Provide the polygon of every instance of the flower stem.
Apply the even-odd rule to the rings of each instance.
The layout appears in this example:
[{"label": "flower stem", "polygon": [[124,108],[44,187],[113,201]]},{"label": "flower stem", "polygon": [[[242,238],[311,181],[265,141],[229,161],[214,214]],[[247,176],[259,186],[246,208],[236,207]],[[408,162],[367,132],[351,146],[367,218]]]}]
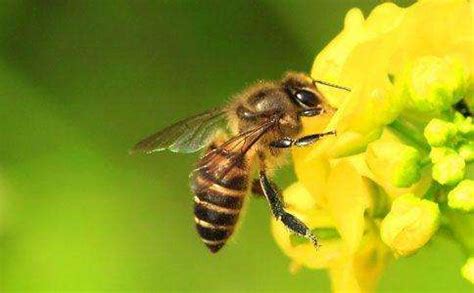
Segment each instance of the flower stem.
[{"label": "flower stem", "polygon": [[474,253],[474,236],[471,229],[474,229],[474,215],[466,213],[461,213],[456,211],[448,210],[445,214],[449,221],[449,225],[455,239],[461,244],[462,248],[467,257]]},{"label": "flower stem", "polygon": [[441,189],[441,185],[438,183],[434,181],[433,181],[429,188],[425,193],[422,198],[433,201],[437,201],[438,199],[438,194]]},{"label": "flower stem", "polygon": [[429,153],[431,147],[427,143],[425,139],[418,129],[410,123],[402,119],[397,119],[387,126],[401,139],[407,143],[415,146],[419,149]]}]

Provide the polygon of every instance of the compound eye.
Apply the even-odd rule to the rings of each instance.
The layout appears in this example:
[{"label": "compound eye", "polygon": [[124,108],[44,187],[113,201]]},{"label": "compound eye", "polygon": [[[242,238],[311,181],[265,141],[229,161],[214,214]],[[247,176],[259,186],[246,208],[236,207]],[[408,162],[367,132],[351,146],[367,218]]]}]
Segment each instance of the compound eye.
[{"label": "compound eye", "polygon": [[304,90],[298,90],[295,94],[294,96],[297,102],[304,107],[312,108],[317,106],[317,98],[315,94],[313,92],[306,90],[302,89]]}]

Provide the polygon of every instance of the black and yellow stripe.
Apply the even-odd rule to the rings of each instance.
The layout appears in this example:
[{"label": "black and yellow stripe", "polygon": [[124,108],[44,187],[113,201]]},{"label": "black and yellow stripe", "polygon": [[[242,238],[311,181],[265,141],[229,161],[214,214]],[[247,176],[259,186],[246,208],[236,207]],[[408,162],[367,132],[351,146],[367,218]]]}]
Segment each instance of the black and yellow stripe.
[{"label": "black and yellow stripe", "polygon": [[[198,233],[203,241],[211,252],[215,253],[222,248],[235,229],[247,190],[248,184],[248,170],[244,158],[239,162],[235,163],[232,169],[222,178],[218,178],[212,171],[215,166],[200,166],[199,163],[192,179],[192,189],[194,193],[194,217]],[[226,154],[223,152],[217,156],[221,156],[217,161],[221,164],[225,164],[229,163]],[[216,148],[211,145],[210,150]]]}]

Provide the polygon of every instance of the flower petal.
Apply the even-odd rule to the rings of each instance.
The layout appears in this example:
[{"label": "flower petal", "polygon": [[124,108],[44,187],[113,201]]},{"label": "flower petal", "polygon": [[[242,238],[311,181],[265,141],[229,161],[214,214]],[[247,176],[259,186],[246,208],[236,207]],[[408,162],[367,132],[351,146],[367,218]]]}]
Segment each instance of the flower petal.
[{"label": "flower petal", "polygon": [[327,186],[325,191],[328,204],[328,209],[334,219],[337,228],[341,236],[350,252],[355,252],[359,246],[365,227],[364,213],[369,206],[371,199],[371,188],[348,160],[342,159],[333,167],[329,176]]}]

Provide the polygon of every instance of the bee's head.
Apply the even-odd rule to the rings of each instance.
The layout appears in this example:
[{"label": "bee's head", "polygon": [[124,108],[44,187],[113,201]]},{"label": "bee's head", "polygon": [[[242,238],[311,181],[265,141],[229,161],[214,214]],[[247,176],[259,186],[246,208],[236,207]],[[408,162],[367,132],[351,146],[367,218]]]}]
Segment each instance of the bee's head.
[{"label": "bee's head", "polygon": [[319,83],[303,73],[289,72],[285,76],[281,82],[284,89],[293,103],[303,111],[308,110],[306,111],[314,110],[314,111],[312,116],[319,115],[326,113],[334,113],[335,109],[327,103],[322,93],[318,89],[316,84]]}]

